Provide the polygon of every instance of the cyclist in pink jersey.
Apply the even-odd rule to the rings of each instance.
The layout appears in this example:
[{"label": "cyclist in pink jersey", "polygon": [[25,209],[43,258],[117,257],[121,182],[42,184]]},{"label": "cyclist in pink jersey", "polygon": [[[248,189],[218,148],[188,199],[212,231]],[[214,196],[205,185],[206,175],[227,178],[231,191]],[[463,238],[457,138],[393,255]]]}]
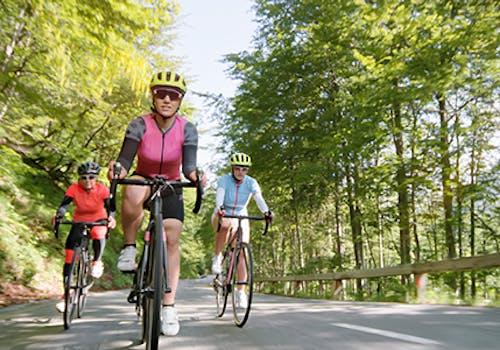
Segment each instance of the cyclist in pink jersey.
[{"label": "cyclist in pink jersey", "polygon": [[[196,181],[196,175],[198,136],[196,127],[177,113],[187,89],[184,78],[175,72],[163,71],[153,75],[150,84],[152,98],[152,113],[135,118],[128,126],[120,153],[117,159],[122,165],[120,178],[124,178],[128,173],[137,155],[137,165],[132,174],[132,178],[152,178],[159,174],[169,180],[180,180],[181,170],[187,179]],[[163,197],[163,223],[167,238],[168,263],[169,267],[168,281],[171,291],[164,296],[162,315],[162,334],[176,336],[180,327],[174,303],[180,272],[180,235],[183,229],[184,209],[182,190]],[[136,237],[144,216],[143,204],[150,195],[150,188],[143,186],[126,185],[122,199],[122,226],[124,234],[124,247],[120,254],[117,266],[122,271],[131,271],[135,269],[136,251]],[[113,172],[115,162],[110,162],[110,177]],[[203,174],[201,181],[204,186],[206,182]]]},{"label": "cyclist in pink jersey", "polygon": [[[73,215],[73,221],[82,222],[90,222],[97,221],[108,218],[108,227],[100,226],[93,226],[90,232],[94,254],[94,259],[91,272],[92,277],[99,278],[103,275],[103,264],[101,258],[104,250],[108,228],[114,228],[116,224],[114,218],[110,214],[108,209],[109,193],[109,189],[104,185],[97,181],[100,168],[98,164],[93,162],[88,162],[79,166],[78,173],[80,177],[79,181],[69,186],[61,203],[57,210],[56,214],[51,218],[52,226],[55,226],[56,221],[62,220],[72,202],[76,206]],[[65,246],[65,262],[63,270],[63,278],[69,275],[70,266],[74,252],[74,247],[81,242],[81,228],[77,225],[73,225],[67,238]],[[57,311],[64,312],[64,300],[56,305]]]}]

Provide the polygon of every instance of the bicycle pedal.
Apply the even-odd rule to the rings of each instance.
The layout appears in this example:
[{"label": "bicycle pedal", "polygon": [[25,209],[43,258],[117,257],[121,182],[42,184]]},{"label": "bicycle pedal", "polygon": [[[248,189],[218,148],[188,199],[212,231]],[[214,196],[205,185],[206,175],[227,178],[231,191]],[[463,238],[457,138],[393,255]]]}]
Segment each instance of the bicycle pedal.
[{"label": "bicycle pedal", "polygon": [[136,303],[137,301],[137,293],[135,291],[131,291],[127,298],[127,301],[130,303]]},{"label": "bicycle pedal", "polygon": [[137,270],[119,270],[124,274],[134,274],[136,271]]}]

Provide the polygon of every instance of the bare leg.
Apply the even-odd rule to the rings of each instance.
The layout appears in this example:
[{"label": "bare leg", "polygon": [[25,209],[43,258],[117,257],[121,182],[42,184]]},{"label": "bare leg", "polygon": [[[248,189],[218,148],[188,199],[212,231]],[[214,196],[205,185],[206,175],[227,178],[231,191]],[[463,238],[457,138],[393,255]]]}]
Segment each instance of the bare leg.
[{"label": "bare leg", "polygon": [[[241,258],[238,263],[238,274],[240,277],[240,282],[244,282],[248,280],[248,275],[244,260],[241,255],[243,254],[241,252],[240,254],[240,258]],[[249,243],[250,235],[250,230],[248,220],[243,220],[242,223],[242,241],[248,243]],[[237,287],[239,290],[243,290],[245,285],[241,285]]]},{"label": "bare leg", "polygon": [[136,244],[136,237],[144,216],[143,208],[143,204],[149,194],[150,188],[143,186],[126,185],[124,189],[123,196],[121,221],[124,234],[124,244]]},{"label": "bare leg", "polygon": [[[237,266],[238,272],[238,277],[239,281],[237,282],[246,282],[248,278],[248,276],[247,269],[245,263],[245,259],[243,259],[243,252],[240,252],[239,256],[240,260],[238,262],[238,268]],[[245,285],[238,285],[238,290],[243,290],[245,287]]]},{"label": "bare leg", "polygon": [[[227,241],[228,236],[230,228],[231,228],[231,221],[228,219],[224,219],[223,217],[220,229],[215,235],[214,242],[215,251],[215,255],[219,255],[222,251]],[[219,223],[219,218],[215,217],[212,223],[215,230],[217,230]]]},{"label": "bare leg", "polygon": [[184,223],[176,219],[165,219],[163,221],[164,229],[166,233],[167,241],[168,269],[168,284],[171,289],[171,293],[166,293],[163,301],[164,305],[170,305],[175,303],[175,299],[180,273],[180,263],[181,259],[180,254],[180,237]]}]

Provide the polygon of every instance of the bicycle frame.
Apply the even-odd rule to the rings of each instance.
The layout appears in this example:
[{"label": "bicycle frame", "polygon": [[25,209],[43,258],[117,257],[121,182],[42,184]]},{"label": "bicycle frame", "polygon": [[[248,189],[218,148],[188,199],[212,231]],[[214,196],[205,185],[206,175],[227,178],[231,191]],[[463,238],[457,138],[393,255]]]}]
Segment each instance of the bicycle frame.
[{"label": "bicycle frame", "polygon": [[[213,284],[216,294],[217,316],[222,317],[226,308],[228,295],[232,292],[233,316],[233,320],[238,327],[243,327],[248,319],[250,311],[253,292],[253,262],[251,246],[249,242],[242,242],[242,236],[243,232],[241,223],[243,219],[254,220],[267,220],[263,234],[264,235],[268,232],[269,222],[266,217],[224,215],[225,218],[231,218],[238,219],[238,224],[235,232],[231,232],[225,245],[223,260],[223,272],[215,276]],[[243,293],[247,301],[246,305],[242,305],[240,293]],[[219,231],[222,218],[220,218],[217,231]],[[241,289],[236,287],[242,287]]]},{"label": "bicycle frame", "polygon": [[79,225],[81,229],[81,241],[74,249],[73,257],[70,266],[70,272],[67,278],[64,282],[65,294],[65,309],[63,314],[64,328],[69,329],[76,310],[78,319],[82,317],[86,302],[87,293],[93,284],[93,280],[90,274],[90,268],[92,257],[89,251],[90,230],[94,226],[107,226],[107,220],[102,220],[94,222],[84,222],[68,221],[57,221],[53,231],[58,238],[59,224],[72,225]]},{"label": "bicycle frame", "polygon": [[111,186],[112,192],[110,196],[111,201],[110,205],[111,209],[116,209],[115,194],[117,184],[147,186],[151,187],[151,195],[144,205],[150,212],[149,222],[144,237],[145,242],[139,265],[135,271],[134,285],[127,299],[130,303],[136,303],[136,313],[140,318],[142,314],[142,342],[146,342],[146,349],[157,349],[162,320],[160,316],[164,294],[171,291],[168,282],[168,264],[167,259],[166,236],[163,228],[162,205],[162,194],[166,191],[175,191],[176,188],[197,187],[197,197],[193,213],[200,211],[203,189],[199,181],[195,182],[169,181],[162,177],[157,177],[153,179],[118,179],[119,169],[115,164],[115,171]]}]

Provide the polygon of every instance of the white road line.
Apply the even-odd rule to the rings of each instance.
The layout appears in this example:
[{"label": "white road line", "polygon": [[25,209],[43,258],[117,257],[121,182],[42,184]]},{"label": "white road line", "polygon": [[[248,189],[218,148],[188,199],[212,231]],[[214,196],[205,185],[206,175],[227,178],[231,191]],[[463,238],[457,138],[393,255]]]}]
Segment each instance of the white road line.
[{"label": "white road line", "polygon": [[339,327],[355,330],[362,332],[388,337],[410,342],[426,345],[442,345],[441,343],[433,340],[394,332],[373,328],[350,324],[344,323],[332,323],[332,325]]}]

